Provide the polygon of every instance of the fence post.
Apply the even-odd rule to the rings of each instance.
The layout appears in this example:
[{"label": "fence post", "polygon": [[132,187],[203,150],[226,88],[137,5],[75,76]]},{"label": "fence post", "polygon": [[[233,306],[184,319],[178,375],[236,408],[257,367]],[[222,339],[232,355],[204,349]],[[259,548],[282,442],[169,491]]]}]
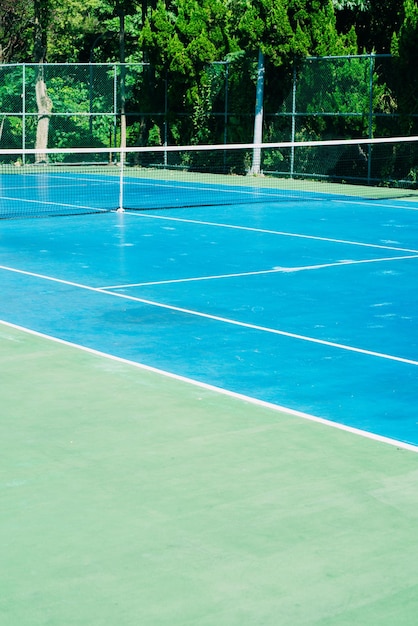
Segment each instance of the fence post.
[{"label": "fence post", "polygon": [[264,94],[264,74],[265,70],[264,61],[264,55],[260,48],[258,56],[257,84],[256,89],[256,95],[255,114],[254,129],[253,144],[254,142],[253,155],[253,160],[250,172],[252,175],[260,175],[261,159],[261,149],[257,144],[262,143],[263,128]]},{"label": "fence post", "polygon": [[[26,147],[26,64],[23,64],[22,67],[22,147],[24,151]],[[25,166],[26,157],[25,153],[23,153],[22,161]]]},{"label": "fence post", "polygon": [[[224,87],[225,91],[224,108],[224,144],[227,145],[228,135],[228,118],[229,110],[228,112],[229,104],[229,61],[226,61],[225,66],[225,82]],[[227,161],[227,157],[226,150],[224,150],[223,159],[223,164],[226,172]]]},{"label": "fence post", "polygon": [[118,106],[118,93],[117,70],[117,66],[115,63],[113,66],[113,104],[114,126],[114,139],[113,137],[114,147],[118,146],[117,145],[117,128]]},{"label": "fence post", "polygon": [[[164,146],[168,146],[168,75],[166,71],[164,82]],[[166,149],[164,152],[164,166],[167,167],[168,163],[168,155]]]}]

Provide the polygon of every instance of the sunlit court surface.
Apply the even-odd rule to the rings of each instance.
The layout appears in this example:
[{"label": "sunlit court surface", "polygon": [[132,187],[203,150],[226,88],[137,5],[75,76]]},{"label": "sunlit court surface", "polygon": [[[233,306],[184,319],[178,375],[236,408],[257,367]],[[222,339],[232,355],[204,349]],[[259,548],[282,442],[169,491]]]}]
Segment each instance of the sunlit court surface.
[{"label": "sunlit court surface", "polygon": [[[415,624],[418,610],[417,529],[418,493],[418,338],[418,199],[412,194],[392,193],[373,198],[348,196],[342,189],[296,197],[283,191],[276,198],[267,184],[251,201],[242,182],[215,191],[220,197],[208,207],[199,198],[209,185],[200,179],[183,205],[191,183],[161,182],[175,200],[169,210],[129,210],[130,193],[148,209],[149,182],[138,177],[123,189],[128,209],[95,214],[0,221],[0,328],[3,465],[2,553],[0,614],[5,624],[171,625],[230,626]],[[94,205],[97,183],[105,197],[112,179],[70,180],[75,174],[60,172],[65,184],[78,186],[83,210]],[[43,189],[35,172],[18,203],[57,203],[51,185]],[[3,180],[3,197],[13,197],[16,173]]]}]

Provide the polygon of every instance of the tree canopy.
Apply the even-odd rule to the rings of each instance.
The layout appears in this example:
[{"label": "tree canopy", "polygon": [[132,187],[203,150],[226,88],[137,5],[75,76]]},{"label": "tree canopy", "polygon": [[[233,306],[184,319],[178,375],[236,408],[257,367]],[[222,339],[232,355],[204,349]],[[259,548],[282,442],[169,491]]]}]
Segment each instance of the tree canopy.
[{"label": "tree canopy", "polygon": [[393,34],[399,34],[408,13],[409,0],[301,0],[68,0],[64,3],[59,0],[2,0],[0,7],[0,61],[5,62],[28,61],[33,58],[33,29],[36,21],[35,12],[41,10],[49,12],[50,18],[47,28],[49,62],[67,62],[88,61],[92,45],[104,33],[116,35],[103,38],[97,48],[97,56],[103,61],[115,61],[118,57],[119,17],[122,11],[126,17],[126,36],[127,58],[138,61],[146,54],[160,63],[184,73],[195,70],[201,63],[223,58],[228,54],[240,51],[245,52],[261,48],[276,66],[285,63],[288,58],[307,54],[316,55],[359,52],[389,53]]}]

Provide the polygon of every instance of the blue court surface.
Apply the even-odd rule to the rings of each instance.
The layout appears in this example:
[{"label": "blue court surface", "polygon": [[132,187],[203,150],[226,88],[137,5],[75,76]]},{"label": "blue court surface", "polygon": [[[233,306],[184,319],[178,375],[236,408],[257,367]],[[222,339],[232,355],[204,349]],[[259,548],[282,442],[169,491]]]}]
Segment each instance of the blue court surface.
[{"label": "blue court surface", "polygon": [[167,372],[378,436],[418,446],[418,205],[405,199],[358,200],[330,196],[305,202],[287,200],[164,211],[131,212],[39,219],[1,220],[0,225],[1,320],[49,336]]}]

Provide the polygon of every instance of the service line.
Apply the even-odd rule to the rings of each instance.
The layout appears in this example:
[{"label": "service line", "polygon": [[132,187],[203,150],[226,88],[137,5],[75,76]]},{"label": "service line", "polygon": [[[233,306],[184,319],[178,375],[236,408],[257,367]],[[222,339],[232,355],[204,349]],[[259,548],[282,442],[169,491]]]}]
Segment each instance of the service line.
[{"label": "service line", "polygon": [[94,287],[70,281],[6,266],[0,265],[0,270],[7,271],[68,286],[123,299],[129,301],[197,317],[208,320],[222,323],[255,331],[268,333],[275,335],[346,351],[402,363],[415,366],[418,366],[418,361],[398,356],[374,351],[339,343],[272,328],[240,321],[225,317],[185,308],[117,292],[106,289]]}]

